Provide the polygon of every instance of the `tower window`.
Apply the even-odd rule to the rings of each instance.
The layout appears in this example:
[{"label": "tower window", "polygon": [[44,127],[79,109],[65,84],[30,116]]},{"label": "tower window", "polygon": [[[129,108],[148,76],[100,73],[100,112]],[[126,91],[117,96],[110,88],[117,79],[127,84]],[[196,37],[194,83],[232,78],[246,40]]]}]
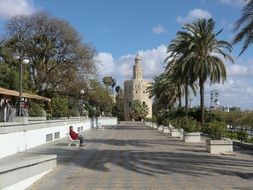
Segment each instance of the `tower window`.
[{"label": "tower window", "polygon": [[128,92],[131,93],[131,91]]},{"label": "tower window", "polygon": [[138,91],[135,92],[138,93]]},{"label": "tower window", "polygon": [[145,101],[143,103],[145,106]]},{"label": "tower window", "polygon": [[129,102],[129,107],[131,107],[131,102]]}]

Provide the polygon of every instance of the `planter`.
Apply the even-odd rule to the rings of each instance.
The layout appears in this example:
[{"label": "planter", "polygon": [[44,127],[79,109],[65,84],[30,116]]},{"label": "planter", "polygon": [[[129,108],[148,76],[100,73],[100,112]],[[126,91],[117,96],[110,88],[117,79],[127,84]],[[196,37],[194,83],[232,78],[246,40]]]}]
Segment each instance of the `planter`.
[{"label": "planter", "polygon": [[178,137],[182,138],[183,134],[183,129],[172,128],[171,130],[170,128],[170,135],[173,137]]},{"label": "planter", "polygon": [[188,142],[193,143],[201,142],[201,136],[199,132],[184,132],[184,142]]},{"label": "planter", "polygon": [[24,117],[26,116],[22,117],[16,116],[17,117],[13,117],[13,122],[19,122],[25,124],[29,123],[28,122],[28,117]]},{"label": "planter", "polygon": [[45,121],[48,119],[45,117],[28,117],[28,121]]},{"label": "planter", "polygon": [[170,133],[170,129],[168,127],[164,127],[163,129],[163,133],[168,134]]},{"label": "planter", "polygon": [[163,132],[164,125],[163,127],[162,125],[157,128],[157,129],[159,132]]},{"label": "planter", "polygon": [[207,152],[214,154],[218,154],[226,152],[233,152],[233,141],[229,140],[206,140],[206,148]]}]

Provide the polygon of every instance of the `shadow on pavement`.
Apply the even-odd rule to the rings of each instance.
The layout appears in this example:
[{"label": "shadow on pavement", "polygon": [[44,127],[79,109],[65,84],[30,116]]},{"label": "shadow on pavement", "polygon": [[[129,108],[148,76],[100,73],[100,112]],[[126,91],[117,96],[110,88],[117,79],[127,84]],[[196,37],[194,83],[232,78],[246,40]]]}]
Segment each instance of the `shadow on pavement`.
[{"label": "shadow on pavement", "polygon": [[156,174],[162,174],[171,175],[176,173],[193,176],[204,176],[222,174],[220,175],[235,176],[240,177],[240,178],[253,180],[253,161],[239,159],[235,159],[231,157],[214,156],[209,154],[203,155],[195,154],[188,152],[163,152],[128,150],[112,150],[108,149],[100,150],[96,149],[72,147],[67,149],[59,147],[60,148],[53,148],[38,152],[31,152],[31,154],[57,154],[58,158],[58,164],[68,165],[70,163],[89,169],[106,172],[110,172],[110,168],[105,166],[109,163],[118,166],[126,170],[133,171],[137,173],[143,174],[151,176],[156,176]]}]

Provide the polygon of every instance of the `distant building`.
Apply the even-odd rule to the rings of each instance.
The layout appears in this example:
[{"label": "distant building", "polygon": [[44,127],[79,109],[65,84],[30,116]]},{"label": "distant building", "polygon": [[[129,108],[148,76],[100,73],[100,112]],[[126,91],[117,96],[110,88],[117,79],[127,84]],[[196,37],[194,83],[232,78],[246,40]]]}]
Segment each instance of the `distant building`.
[{"label": "distant building", "polygon": [[126,121],[131,119],[129,112],[130,112],[131,105],[134,100],[139,100],[148,106],[149,112],[147,116],[147,118],[151,118],[152,116],[152,100],[148,97],[148,93],[146,93],[146,89],[151,81],[143,79],[142,71],[141,60],[138,54],[137,55],[135,59],[135,63],[133,67],[133,79],[131,80],[126,80],[124,83],[124,95],[125,99],[124,108],[124,117]]}]

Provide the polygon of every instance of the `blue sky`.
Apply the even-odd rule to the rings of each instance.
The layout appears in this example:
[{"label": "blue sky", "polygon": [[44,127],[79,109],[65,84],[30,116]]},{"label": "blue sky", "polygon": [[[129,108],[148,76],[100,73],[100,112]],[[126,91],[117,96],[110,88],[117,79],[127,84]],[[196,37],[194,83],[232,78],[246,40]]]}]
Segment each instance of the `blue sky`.
[{"label": "blue sky", "polygon": [[[3,28],[4,24],[9,17],[14,15],[31,14],[34,12],[42,10],[47,12],[56,17],[66,20],[82,35],[85,42],[93,45],[96,49],[98,53],[97,59],[99,63],[97,65],[100,77],[107,75],[112,75],[121,85],[126,78],[131,78],[133,61],[135,55],[139,51],[144,69],[144,74],[145,78],[151,78],[163,71],[163,61],[166,56],[166,47],[180,29],[183,24],[198,18],[214,18],[216,22],[216,27],[217,31],[223,27],[224,31],[219,38],[231,41],[235,34],[232,30],[233,23],[239,18],[244,0],[105,0],[18,0],[0,0],[0,31],[3,35]],[[234,106],[240,106],[244,108],[253,109],[253,61],[252,48],[249,48],[241,57],[237,58],[240,50],[240,44],[234,47],[233,54],[236,59],[235,64],[226,63],[228,72],[228,81],[223,85],[219,84],[214,86],[206,85],[206,104],[209,105],[210,93],[211,88],[220,90],[220,100],[223,105]],[[198,105],[198,97],[193,98],[193,104]]]}]

